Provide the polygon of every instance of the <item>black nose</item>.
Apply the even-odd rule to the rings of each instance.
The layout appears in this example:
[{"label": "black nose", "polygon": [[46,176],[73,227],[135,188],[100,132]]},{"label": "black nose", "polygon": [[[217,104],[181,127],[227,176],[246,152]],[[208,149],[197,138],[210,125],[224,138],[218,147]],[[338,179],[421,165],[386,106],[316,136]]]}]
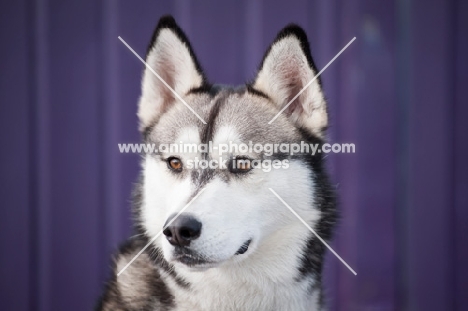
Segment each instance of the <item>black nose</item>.
[{"label": "black nose", "polygon": [[200,236],[201,232],[202,224],[192,216],[188,215],[180,214],[168,227],[167,224],[177,215],[173,213],[167,220],[164,226],[165,228],[163,232],[170,244],[177,246],[188,246],[192,240],[196,239]]}]

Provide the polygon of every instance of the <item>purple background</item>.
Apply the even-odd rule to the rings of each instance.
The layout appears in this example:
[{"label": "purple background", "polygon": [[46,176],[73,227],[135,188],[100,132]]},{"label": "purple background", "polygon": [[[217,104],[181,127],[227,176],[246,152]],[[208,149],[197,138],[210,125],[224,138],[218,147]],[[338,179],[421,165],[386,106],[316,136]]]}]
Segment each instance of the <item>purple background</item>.
[{"label": "purple background", "polygon": [[108,271],[111,250],[130,233],[129,211],[130,190],[138,174],[139,156],[119,154],[117,143],[138,141],[136,109],[142,65],[116,37],[121,36],[142,56],[160,15],[172,13],[187,33],[211,81],[238,84],[252,77],[263,53],[278,31],[290,21],[306,27],[315,60],[321,69],[353,36],[358,38],[322,75],[331,111],[330,141],[356,143],[357,154],[330,155],[328,159],[339,192],[342,220],[332,246],[359,273],[355,277],[331,254],[327,255],[326,273],[327,297],[331,310],[468,310],[468,34],[468,2],[460,0],[373,1],[369,0],[263,1],[141,1],[108,0],[100,1],[19,0],[0,2],[1,59],[0,154],[1,197],[0,222],[0,310],[77,311],[92,309]]}]

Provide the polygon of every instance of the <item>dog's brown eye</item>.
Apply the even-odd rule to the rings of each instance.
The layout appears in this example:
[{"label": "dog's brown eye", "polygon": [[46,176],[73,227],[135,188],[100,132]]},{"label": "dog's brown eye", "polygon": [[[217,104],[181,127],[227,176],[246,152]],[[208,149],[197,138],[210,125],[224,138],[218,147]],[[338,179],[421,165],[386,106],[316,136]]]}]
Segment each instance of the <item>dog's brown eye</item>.
[{"label": "dog's brown eye", "polygon": [[180,159],[173,157],[169,158],[168,157],[167,163],[168,161],[168,166],[173,170],[177,171],[181,171],[182,169],[182,161]]},{"label": "dog's brown eye", "polygon": [[234,159],[232,164],[231,171],[235,173],[244,173],[250,171],[252,167],[251,166],[251,160],[248,158],[243,157],[239,157]]},{"label": "dog's brown eye", "polygon": [[248,160],[240,159],[238,160],[237,161],[237,168],[240,170],[247,171],[245,170],[250,170],[251,166],[250,165],[250,161]]}]

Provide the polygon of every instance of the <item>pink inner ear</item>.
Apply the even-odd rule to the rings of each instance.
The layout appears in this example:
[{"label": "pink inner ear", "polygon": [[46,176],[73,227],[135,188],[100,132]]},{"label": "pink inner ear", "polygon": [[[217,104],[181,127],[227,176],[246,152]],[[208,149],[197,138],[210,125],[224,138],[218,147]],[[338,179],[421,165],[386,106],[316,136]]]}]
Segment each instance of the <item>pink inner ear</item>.
[{"label": "pink inner ear", "polygon": [[[158,66],[157,72],[164,81],[174,89],[175,85],[174,78],[176,74],[176,70],[171,58],[165,57],[161,57],[161,61],[158,62]],[[174,96],[172,92],[156,77],[154,77],[157,87],[159,92],[163,98],[163,105],[161,108],[161,113],[166,112],[171,103],[174,101]]]},{"label": "pink inner ear", "polygon": [[[301,75],[301,71],[297,63],[293,60],[291,60],[282,64],[282,79],[287,82],[284,86],[287,94],[286,101],[283,105],[283,107],[289,103],[302,89],[304,84]],[[290,116],[294,113],[301,114],[304,110],[301,100],[302,96],[299,96],[286,108],[285,113]]]},{"label": "pink inner ear", "polygon": [[304,109],[298,98],[297,98],[288,106],[284,112],[289,116],[290,116],[294,113],[298,114],[302,114],[304,110]]}]

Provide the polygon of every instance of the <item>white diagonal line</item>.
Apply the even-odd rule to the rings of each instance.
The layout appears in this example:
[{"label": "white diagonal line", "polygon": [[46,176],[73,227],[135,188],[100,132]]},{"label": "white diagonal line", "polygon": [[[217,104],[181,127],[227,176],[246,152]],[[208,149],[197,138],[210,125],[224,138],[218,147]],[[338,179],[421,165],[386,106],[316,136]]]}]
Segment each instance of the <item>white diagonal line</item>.
[{"label": "white diagonal line", "polygon": [[272,188],[268,188],[288,209],[306,226],[323,244],[341,261],[354,275],[357,275],[357,273],[339,256],[312,228],[294,211]]},{"label": "white diagonal line", "polygon": [[193,108],[189,106],[181,96],[169,85],[144,61],[126,42],[126,41],[119,36],[118,39],[146,66],[163,84],[181,101],[190,111],[196,115],[198,119],[199,119],[205,124],[207,124],[194,110]]},{"label": "white diagonal line", "polygon": [[282,112],[298,97],[325,71],[328,67],[330,65],[350,46],[354,41],[357,38],[355,36],[331,61],[328,62],[328,63],[313,79],[304,86],[298,94],[294,97],[274,116],[268,123],[269,124],[270,124],[275,121]]},{"label": "white diagonal line", "polygon": [[192,198],[181,210],[174,218],[169,221],[165,227],[144,246],[138,254],[134,256],[134,257],[125,267],[121,269],[117,276],[119,276],[149,247],[150,243],[151,244],[161,235],[163,231],[175,221],[190,205],[206,188],[200,190],[197,195]]}]

